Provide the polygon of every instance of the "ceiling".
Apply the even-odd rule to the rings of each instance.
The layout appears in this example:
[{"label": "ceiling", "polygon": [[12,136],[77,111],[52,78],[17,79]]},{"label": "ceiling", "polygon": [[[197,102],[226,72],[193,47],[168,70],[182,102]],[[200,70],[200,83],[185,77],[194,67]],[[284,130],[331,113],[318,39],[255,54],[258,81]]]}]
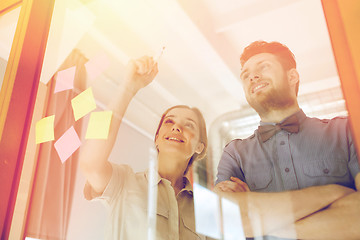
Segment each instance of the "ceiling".
[{"label": "ceiling", "polygon": [[[73,48],[78,48],[87,58],[91,59],[104,53],[110,61],[109,67],[97,78],[88,82],[88,86],[92,86],[98,106],[105,108],[106,104],[116,95],[116,87],[122,80],[124,67],[130,58],[137,58],[143,55],[156,56],[162,47],[166,47],[159,61],[159,74],[151,85],[139,92],[128,108],[125,121],[138,129],[145,135],[152,138],[161,115],[166,108],[176,104],[185,104],[197,107],[203,112],[209,128],[215,120],[227,113],[248,108],[239,79],[240,70],[239,57],[244,47],[256,40],[279,41],[287,45],[296,56],[300,78],[300,97],[316,92],[339,87],[339,81],[320,0],[154,0],[57,0],[55,4],[55,8],[41,78],[41,82],[47,82]],[[2,58],[7,59],[18,15],[15,10],[0,18],[0,53]]]}]

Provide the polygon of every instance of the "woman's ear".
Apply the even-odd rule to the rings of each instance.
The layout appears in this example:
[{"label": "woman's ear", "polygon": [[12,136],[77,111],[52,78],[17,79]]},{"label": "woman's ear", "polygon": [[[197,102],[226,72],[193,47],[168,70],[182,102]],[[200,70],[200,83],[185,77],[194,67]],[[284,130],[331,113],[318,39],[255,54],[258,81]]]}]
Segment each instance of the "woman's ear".
[{"label": "woman's ear", "polygon": [[201,143],[198,143],[197,147],[196,145],[195,153],[199,154],[203,151],[205,146],[204,143],[200,142]]}]

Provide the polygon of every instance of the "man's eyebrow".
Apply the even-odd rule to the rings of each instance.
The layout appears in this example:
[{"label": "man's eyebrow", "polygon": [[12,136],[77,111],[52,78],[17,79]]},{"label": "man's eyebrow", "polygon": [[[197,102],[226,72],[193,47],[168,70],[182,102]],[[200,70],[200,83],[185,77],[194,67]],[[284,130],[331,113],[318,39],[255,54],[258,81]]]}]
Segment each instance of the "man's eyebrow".
[{"label": "man's eyebrow", "polygon": [[[243,75],[249,71],[247,67],[246,69],[241,72],[240,77],[241,79]],[[257,66],[265,62],[267,62],[267,60],[260,60],[260,61],[256,63],[256,67]]]}]

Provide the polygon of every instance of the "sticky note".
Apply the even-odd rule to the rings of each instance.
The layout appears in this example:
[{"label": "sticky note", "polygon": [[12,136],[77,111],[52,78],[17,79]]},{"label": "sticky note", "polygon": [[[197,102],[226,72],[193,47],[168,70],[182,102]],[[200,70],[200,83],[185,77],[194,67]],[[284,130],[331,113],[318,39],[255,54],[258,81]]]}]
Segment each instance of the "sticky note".
[{"label": "sticky note", "polygon": [[94,79],[102,74],[110,65],[110,61],[106,55],[104,54],[100,54],[90,59],[85,65],[85,66],[89,80],[90,80]]},{"label": "sticky note", "polygon": [[112,111],[105,111],[101,112],[93,112],[91,113],[86,133],[85,138],[86,139],[107,139],[108,137],[112,116]]},{"label": "sticky note", "polygon": [[246,240],[242,224],[240,210],[239,205],[227,199],[223,198],[221,200],[222,212],[223,222],[224,240]]},{"label": "sticky note", "polygon": [[57,75],[56,79],[56,83],[55,87],[54,92],[55,93],[70,89],[73,89],[74,85],[74,81],[76,69],[76,66],[69,68],[58,72]]},{"label": "sticky note", "polygon": [[214,238],[219,239],[221,238],[220,217],[220,203],[218,195],[207,189],[198,184],[194,183],[194,202],[195,218],[195,222],[196,232]]},{"label": "sticky note", "polygon": [[78,95],[71,100],[71,102],[75,119],[75,121],[76,121],[84,116],[96,108],[96,105],[94,97],[92,92],[92,88],[91,87],[89,88]]},{"label": "sticky note", "polygon": [[80,147],[81,143],[81,142],[73,126],[72,126],[55,142],[54,146],[59,156],[62,163],[63,163]]},{"label": "sticky note", "polygon": [[55,115],[51,115],[53,116],[50,116],[43,118],[36,123],[36,144],[54,140],[54,125]]}]

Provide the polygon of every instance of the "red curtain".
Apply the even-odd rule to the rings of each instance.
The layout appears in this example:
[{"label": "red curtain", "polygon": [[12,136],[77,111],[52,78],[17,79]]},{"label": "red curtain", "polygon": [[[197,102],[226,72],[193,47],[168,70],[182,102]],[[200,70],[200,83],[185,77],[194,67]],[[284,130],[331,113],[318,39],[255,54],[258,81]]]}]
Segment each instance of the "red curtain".
[{"label": "red curtain", "polygon": [[39,150],[38,159],[27,220],[25,232],[25,236],[43,239],[66,239],[68,224],[71,210],[72,200],[78,162],[79,148],[66,162],[62,163],[54,147],[55,141],[68,129],[73,126],[81,139],[81,119],[75,122],[71,105],[71,99],[86,88],[86,71],[84,65],[87,60],[78,50],[74,50],[67,58],[58,71],[66,69],[70,67],[76,66],[76,70],[73,90],[67,90],[60,92],[54,94],[55,80],[54,76],[49,83],[47,96],[48,101],[44,116],[48,116],[55,115],[55,140],[47,143],[42,143]]}]

